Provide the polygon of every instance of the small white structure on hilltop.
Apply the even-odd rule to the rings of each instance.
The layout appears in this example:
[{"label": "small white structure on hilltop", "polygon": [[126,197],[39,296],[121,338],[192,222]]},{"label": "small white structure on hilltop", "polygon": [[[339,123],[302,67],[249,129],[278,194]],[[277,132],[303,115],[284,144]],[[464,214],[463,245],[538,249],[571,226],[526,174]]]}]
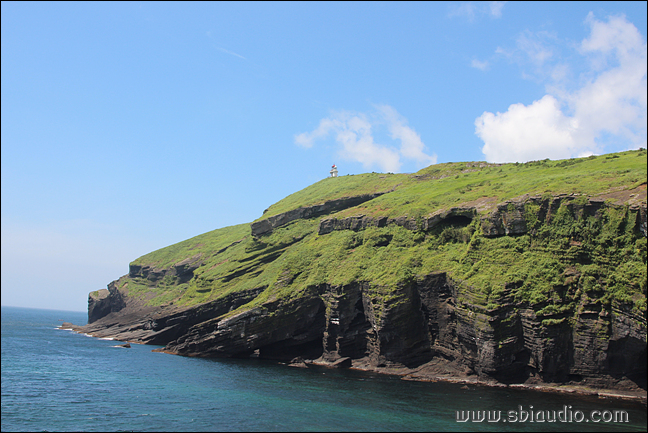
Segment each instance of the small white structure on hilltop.
[{"label": "small white structure on hilltop", "polygon": [[335,164],[332,167],[331,171],[330,169],[330,177],[337,177],[338,175],[338,170]]}]

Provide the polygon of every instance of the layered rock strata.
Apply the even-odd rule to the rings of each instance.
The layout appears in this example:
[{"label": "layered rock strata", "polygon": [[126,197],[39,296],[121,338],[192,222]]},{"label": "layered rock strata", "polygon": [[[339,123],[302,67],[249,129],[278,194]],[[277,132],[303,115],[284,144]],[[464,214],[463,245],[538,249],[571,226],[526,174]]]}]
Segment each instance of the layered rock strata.
[{"label": "layered rock strata", "polygon": [[276,228],[287,224],[298,219],[304,219],[313,218],[353,207],[375,198],[390,191],[375,193],[343,198],[327,201],[321,204],[299,208],[283,213],[269,217],[251,224],[252,236],[258,236],[266,235]]},{"label": "layered rock strata", "polygon": [[[468,225],[474,217],[479,217],[482,234],[486,237],[495,237],[507,235],[520,235],[528,233],[534,229],[533,224],[551,219],[551,215],[556,213],[561,206],[565,206],[577,219],[600,216],[601,209],[608,206],[601,200],[572,195],[562,195],[545,197],[535,196],[525,196],[499,204],[490,212],[480,217],[476,207],[456,207],[440,210],[428,216],[417,219],[404,216],[395,218],[381,216],[377,217],[368,216],[363,214],[342,218],[331,217],[322,219],[319,226],[319,234],[324,235],[336,230],[351,230],[358,231],[370,227],[385,227],[391,225],[396,225],[411,230],[429,231],[441,223],[454,223],[460,225]],[[628,207],[631,211],[636,212],[641,233],[646,237],[647,229],[647,217],[646,206],[636,204]]]},{"label": "layered rock strata", "polygon": [[[77,329],[98,336],[165,346],[163,351],[188,356],[245,357],[254,356],[288,362],[300,358],[333,363],[348,359],[349,366],[355,363],[377,367],[399,366],[424,368],[427,363],[442,361],[452,366],[453,372],[506,383],[541,382],[571,382],[601,387],[627,389],[646,388],[646,320],[620,305],[607,309],[599,305],[579,305],[574,320],[564,320],[568,313],[538,317],[530,306],[512,301],[507,289],[497,309],[490,310],[466,300],[458,300],[456,284],[443,273],[429,275],[417,282],[399,287],[392,299],[385,301],[368,284],[359,282],[343,287],[323,286],[314,288],[306,295],[296,299],[271,302],[227,318],[220,316],[255,298],[261,291],[239,293],[191,309],[146,309],[109,315],[91,325]],[[546,319],[554,319],[552,324],[547,325]]]}]

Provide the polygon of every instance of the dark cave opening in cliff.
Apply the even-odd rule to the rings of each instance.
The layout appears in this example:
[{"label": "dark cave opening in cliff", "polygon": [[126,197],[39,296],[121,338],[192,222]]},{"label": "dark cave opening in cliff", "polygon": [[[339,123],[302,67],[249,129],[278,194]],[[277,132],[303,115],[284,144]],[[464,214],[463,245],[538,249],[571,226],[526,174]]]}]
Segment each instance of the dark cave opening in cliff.
[{"label": "dark cave opening in cliff", "polygon": [[442,221],[439,225],[443,227],[448,227],[450,226],[460,228],[465,227],[471,224],[472,220],[470,217],[461,215],[452,215]]},{"label": "dark cave opening in cliff", "polygon": [[512,355],[511,360],[512,362],[506,366],[507,367],[492,374],[493,378],[505,384],[522,383],[526,381],[529,377],[537,375],[537,369],[529,366],[532,356],[528,349],[524,349]]},{"label": "dark cave opening in cliff", "polygon": [[354,316],[343,334],[337,337],[338,354],[343,357],[350,357],[354,359],[361,358],[367,355],[367,336],[366,332],[372,327],[370,322],[366,319],[362,297],[359,297],[354,307]]},{"label": "dark cave opening in cliff", "polygon": [[470,241],[471,236],[474,230],[470,225],[472,222],[472,217],[461,215],[451,215],[443,220],[431,230],[430,235],[437,237],[441,243],[456,242],[466,243]]},{"label": "dark cave opening in cliff", "polygon": [[444,232],[453,231],[464,229],[469,226],[472,222],[472,218],[468,216],[458,215],[451,215],[441,221],[437,224],[430,230],[430,234],[435,235],[439,235]]},{"label": "dark cave opening in cliff", "polygon": [[638,338],[627,337],[617,340],[613,340],[609,342],[607,364],[611,376],[621,380],[625,377],[636,384],[639,387],[645,390],[647,389],[648,370],[647,365],[647,350],[645,342]]}]

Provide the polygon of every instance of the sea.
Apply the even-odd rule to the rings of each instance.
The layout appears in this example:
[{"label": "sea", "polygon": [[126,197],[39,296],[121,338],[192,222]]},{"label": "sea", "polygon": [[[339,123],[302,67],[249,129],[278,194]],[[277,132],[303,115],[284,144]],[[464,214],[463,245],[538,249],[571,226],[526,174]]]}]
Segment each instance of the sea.
[{"label": "sea", "polygon": [[416,382],[403,380],[398,377],[357,371],[320,368],[299,368],[256,359],[210,359],[181,357],[152,351],[156,346],[131,344],[131,349],[116,347],[119,342],[91,337],[58,328],[63,321],[82,325],[86,323],[86,313],[2,307],[1,364],[1,431],[10,431],[572,431],[647,431],[646,406],[639,403],[563,394],[438,382]]}]

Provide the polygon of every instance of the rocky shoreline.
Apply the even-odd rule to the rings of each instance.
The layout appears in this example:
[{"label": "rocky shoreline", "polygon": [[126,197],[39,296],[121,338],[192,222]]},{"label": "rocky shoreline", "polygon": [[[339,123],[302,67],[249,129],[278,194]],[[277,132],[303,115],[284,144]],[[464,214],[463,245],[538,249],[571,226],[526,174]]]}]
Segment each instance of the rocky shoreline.
[{"label": "rocky shoreline", "polygon": [[[320,359],[310,360],[299,357],[288,362],[275,361],[288,367],[301,368],[321,367],[339,369],[343,368],[386,375],[398,376],[402,380],[422,382],[440,382],[453,383],[468,386],[481,386],[499,388],[522,389],[532,391],[567,394],[633,402],[646,406],[648,402],[648,394],[645,390],[637,389],[632,390],[608,389],[603,388],[599,389],[581,385],[568,383],[544,383],[532,380],[527,383],[515,383],[507,384],[491,380],[483,380],[476,376],[458,372],[457,367],[444,362],[431,362],[415,368],[409,368],[404,365],[379,367],[371,365],[370,359],[352,360],[348,358],[341,358],[333,362]],[[106,338],[99,335],[85,332],[84,326],[78,326],[65,321],[58,329],[65,329],[97,338]],[[128,344],[148,344],[141,341],[135,340],[126,341],[116,340],[114,342],[124,342],[124,348]],[[178,354],[163,348],[158,348],[151,351],[174,355]],[[453,369],[457,369],[453,374],[449,371]]]},{"label": "rocky shoreline", "polygon": [[[604,399],[632,401],[645,405],[648,403],[648,393],[644,390],[598,389],[575,384],[543,383],[521,383],[507,384],[494,381],[482,380],[475,376],[460,374],[454,375],[433,373],[434,367],[427,364],[418,368],[396,367],[375,367],[367,363],[357,362],[348,369],[389,375],[398,376],[403,380],[422,382],[444,382],[465,385],[501,388],[521,389],[533,391],[596,397]],[[310,366],[318,366],[332,368],[342,368],[333,363],[317,360],[306,360],[287,364],[292,367],[308,368]]]}]

